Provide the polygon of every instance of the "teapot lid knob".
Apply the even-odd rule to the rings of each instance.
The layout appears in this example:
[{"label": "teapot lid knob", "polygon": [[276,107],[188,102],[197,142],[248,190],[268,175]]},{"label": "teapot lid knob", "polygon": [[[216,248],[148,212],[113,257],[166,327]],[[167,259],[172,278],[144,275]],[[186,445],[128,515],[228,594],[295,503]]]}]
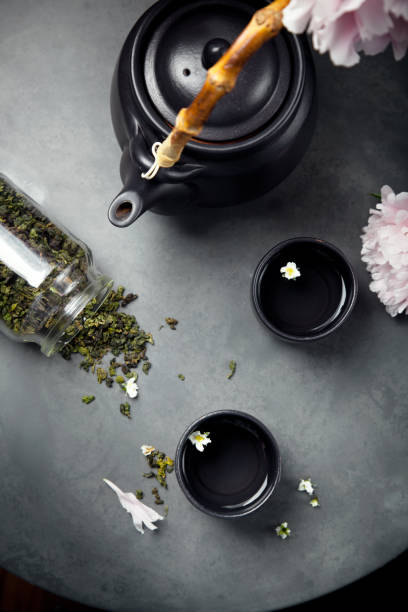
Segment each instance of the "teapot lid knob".
[{"label": "teapot lid knob", "polygon": [[207,42],[203,50],[202,57],[202,61],[203,67],[207,70],[213,66],[224,54],[227,51],[231,44],[226,40],[222,38],[214,38]]}]

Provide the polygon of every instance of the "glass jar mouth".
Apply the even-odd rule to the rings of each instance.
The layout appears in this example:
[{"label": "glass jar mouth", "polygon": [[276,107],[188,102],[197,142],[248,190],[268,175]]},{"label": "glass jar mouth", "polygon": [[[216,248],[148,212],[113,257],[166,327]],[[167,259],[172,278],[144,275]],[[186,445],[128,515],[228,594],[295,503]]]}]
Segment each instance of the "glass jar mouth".
[{"label": "glass jar mouth", "polygon": [[[91,301],[95,300],[94,312],[100,308],[108,296],[109,292],[113,285],[113,280],[106,276],[98,274],[92,274],[91,280],[87,286],[71,300],[67,303],[61,315],[52,327],[47,335],[42,339],[41,346],[41,350],[43,354],[49,357],[59,351],[75,337],[80,329],[68,336],[66,334],[67,329]],[[88,275],[91,276],[89,270]]]}]

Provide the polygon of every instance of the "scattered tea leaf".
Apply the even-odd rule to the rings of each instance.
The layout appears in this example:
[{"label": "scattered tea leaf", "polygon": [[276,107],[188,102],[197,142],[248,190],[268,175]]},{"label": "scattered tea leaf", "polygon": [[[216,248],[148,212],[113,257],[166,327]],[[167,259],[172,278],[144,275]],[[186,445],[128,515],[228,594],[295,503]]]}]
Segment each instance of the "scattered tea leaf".
[{"label": "scattered tea leaf", "polygon": [[160,495],[157,488],[156,487],[152,489],[152,493],[155,497],[155,502],[153,502],[157,505],[160,505],[164,503],[160,496]]},{"label": "scattered tea leaf", "polygon": [[132,302],[138,298],[138,296],[137,294],[129,293],[121,299],[121,305],[122,307],[126,307],[128,304]]},{"label": "scattered tea leaf", "polygon": [[172,330],[175,330],[178,323],[178,322],[179,321],[172,317],[167,317],[166,316],[165,321]]},{"label": "scattered tea leaf", "polygon": [[142,490],[139,489],[135,491],[136,498],[139,500],[142,500],[144,498],[144,494]]},{"label": "scattered tea leaf", "polygon": [[[161,486],[167,489],[167,481],[166,483],[167,475],[174,470],[174,461],[164,453],[155,449],[152,452],[145,456],[147,462],[152,471],[146,474],[143,474],[143,476],[148,477],[155,477]],[[157,471],[153,472],[155,468]]]},{"label": "scattered tea leaf", "polygon": [[146,375],[148,374],[151,367],[151,363],[148,361],[146,361],[142,366],[142,370]]},{"label": "scattered tea leaf", "polygon": [[178,374],[178,378],[183,381],[185,380],[185,376],[182,374]]},{"label": "scattered tea leaf", "polygon": [[95,400],[95,396],[93,395],[86,395],[82,396],[82,402],[86,404],[89,404]]},{"label": "scattered tea leaf", "polygon": [[130,408],[130,404],[127,402],[120,404],[120,412],[129,419],[131,419]]},{"label": "scattered tea leaf", "polygon": [[230,372],[227,376],[227,379],[231,379],[232,377],[235,373],[237,364],[236,365],[236,361],[232,360],[231,360],[229,364]]},{"label": "scattered tea leaf", "polygon": [[107,379],[107,375],[106,371],[102,368],[97,368],[96,372],[97,376],[98,383],[100,384]]}]

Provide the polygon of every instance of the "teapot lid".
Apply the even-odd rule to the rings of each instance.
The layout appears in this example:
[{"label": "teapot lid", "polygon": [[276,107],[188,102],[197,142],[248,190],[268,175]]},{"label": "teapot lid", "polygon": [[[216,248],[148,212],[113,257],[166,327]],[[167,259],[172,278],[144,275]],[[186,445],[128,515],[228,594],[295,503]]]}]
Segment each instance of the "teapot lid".
[{"label": "teapot lid", "polygon": [[[146,42],[144,59],[144,77],[146,89],[154,106],[168,124],[174,126],[179,109],[189,106],[205,82],[207,70],[219,59],[251,19],[258,3],[235,0],[210,0],[190,2],[170,2],[172,11],[166,10],[159,14]],[[247,138],[258,131],[274,117],[281,107],[289,90],[292,69],[290,50],[285,33],[269,41],[251,57],[239,75],[234,89],[217,103],[198,138],[202,141],[221,142]],[[140,62],[140,57],[133,60]]]}]

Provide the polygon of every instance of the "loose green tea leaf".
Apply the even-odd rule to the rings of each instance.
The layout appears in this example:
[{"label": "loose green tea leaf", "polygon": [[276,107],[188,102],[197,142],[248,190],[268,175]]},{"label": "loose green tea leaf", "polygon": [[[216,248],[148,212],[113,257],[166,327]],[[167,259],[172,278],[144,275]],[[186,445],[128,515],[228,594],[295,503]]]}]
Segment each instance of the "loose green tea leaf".
[{"label": "loose green tea leaf", "polygon": [[96,372],[97,376],[98,383],[100,384],[107,379],[107,375],[106,371],[102,368],[97,368]]},{"label": "loose green tea leaf", "polygon": [[151,367],[151,363],[148,361],[147,361],[143,364],[142,369],[145,374],[148,374]]},{"label": "loose green tea leaf", "polygon": [[136,294],[129,293],[121,299],[121,306],[124,307],[138,298],[138,295]]},{"label": "loose green tea leaf", "polygon": [[129,419],[131,419],[130,408],[130,404],[127,402],[120,404],[120,412]]},{"label": "loose green tea leaf", "polygon": [[178,374],[178,378],[183,381],[185,380],[185,376],[182,374]]},{"label": "loose green tea leaf", "polygon": [[95,396],[93,395],[86,395],[82,397],[82,402],[86,404],[89,404],[95,400]]},{"label": "loose green tea leaf", "polygon": [[165,321],[172,330],[175,330],[178,323],[178,322],[179,321],[172,317],[169,317],[165,318]]},{"label": "loose green tea leaf", "polygon": [[135,493],[136,497],[138,500],[142,500],[144,498],[144,494],[142,490],[138,489],[140,490],[136,490]]},{"label": "loose green tea leaf", "polygon": [[235,374],[236,368],[236,361],[232,360],[231,360],[229,364],[230,372],[227,376],[227,379],[231,379],[234,374]]},{"label": "loose green tea leaf", "polygon": [[164,503],[160,496],[160,495],[157,488],[153,488],[152,491],[152,493],[155,497],[155,504],[160,505]]}]

